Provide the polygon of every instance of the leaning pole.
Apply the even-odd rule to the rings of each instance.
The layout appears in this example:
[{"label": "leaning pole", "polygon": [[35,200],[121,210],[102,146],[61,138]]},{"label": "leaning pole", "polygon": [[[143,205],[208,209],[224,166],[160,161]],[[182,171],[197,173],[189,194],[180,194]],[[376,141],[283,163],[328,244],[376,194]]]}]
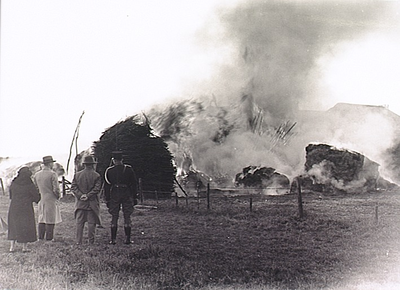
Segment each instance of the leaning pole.
[{"label": "leaning pole", "polygon": [[74,143],[75,143],[76,152],[76,156],[78,153],[78,149],[77,142],[79,135],[79,130],[82,118],[85,112],[86,111],[83,111],[80,117],[74,133],[70,147],[68,161],[67,160],[67,165],[66,172],[68,173],[70,161],[72,153],[72,151]]}]

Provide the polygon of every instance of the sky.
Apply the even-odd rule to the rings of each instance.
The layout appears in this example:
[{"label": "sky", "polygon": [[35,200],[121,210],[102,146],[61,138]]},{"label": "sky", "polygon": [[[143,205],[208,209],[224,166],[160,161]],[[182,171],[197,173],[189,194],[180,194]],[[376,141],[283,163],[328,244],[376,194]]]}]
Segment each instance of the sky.
[{"label": "sky", "polygon": [[[237,58],[239,51],[235,44],[235,34],[225,34],[224,18],[218,17],[226,11],[236,9],[240,16],[240,6],[251,2],[259,3],[269,1],[217,0],[187,1],[183,0],[81,1],[68,0],[50,1],[2,0],[1,4],[0,115],[0,157],[40,156],[68,154],[79,117],[83,114],[78,141],[79,151],[89,148],[107,128],[129,116],[149,110],[153,105],[168,103],[177,98],[191,97],[199,94],[219,92],[215,82],[222,66]],[[337,24],[363,27],[363,32],[351,35],[338,42],[333,41],[328,50],[318,56],[313,72],[318,74],[311,89],[307,91],[314,98],[303,98],[298,105],[303,109],[327,110],[338,102],[377,105],[383,105],[400,115],[400,14],[399,1],[376,1],[384,3],[390,8],[380,15],[369,18],[356,18],[353,22]],[[297,1],[289,2],[295,5],[314,5],[317,1]],[[372,1],[359,1],[359,11],[363,14],[363,5]],[[336,5],[347,5],[348,1],[335,1]],[[321,10],[321,19],[325,13]]]}]

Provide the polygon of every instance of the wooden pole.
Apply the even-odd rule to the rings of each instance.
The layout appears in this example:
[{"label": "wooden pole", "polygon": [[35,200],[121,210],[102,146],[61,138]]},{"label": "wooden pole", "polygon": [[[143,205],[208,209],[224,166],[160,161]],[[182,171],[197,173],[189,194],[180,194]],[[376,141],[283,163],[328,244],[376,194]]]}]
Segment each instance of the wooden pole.
[{"label": "wooden pole", "polygon": [[378,208],[378,204],[376,204],[375,207],[375,222],[377,225],[379,221]]},{"label": "wooden pole", "polygon": [[178,207],[178,194],[175,190],[175,198],[176,202],[174,203],[176,203],[176,207]]},{"label": "wooden pole", "polygon": [[210,185],[211,184],[207,183],[207,208],[209,211],[210,207]]},{"label": "wooden pole", "polygon": [[298,203],[299,217],[302,219],[304,215],[303,209],[302,194],[301,189],[301,185],[299,177],[296,178],[297,183],[298,197]]},{"label": "wooden pole", "polygon": [[250,197],[250,212],[254,211],[253,210],[253,199],[254,198]]},{"label": "wooden pole", "polygon": [[174,180],[178,186],[182,191],[185,195],[185,196],[189,196],[188,195],[184,189],[180,184],[176,178],[176,176],[174,176]]},{"label": "wooden pole", "polygon": [[74,133],[70,147],[69,156],[68,158],[66,172],[68,173],[70,161],[72,153],[72,149],[75,141],[76,145],[76,152],[78,151],[77,142],[77,141],[79,134],[79,128],[82,120],[83,114],[84,116],[85,111],[83,111],[80,117],[76,128]]},{"label": "wooden pole", "polygon": [[5,195],[5,194],[4,186],[2,178],[0,178],[0,182],[3,195]]}]

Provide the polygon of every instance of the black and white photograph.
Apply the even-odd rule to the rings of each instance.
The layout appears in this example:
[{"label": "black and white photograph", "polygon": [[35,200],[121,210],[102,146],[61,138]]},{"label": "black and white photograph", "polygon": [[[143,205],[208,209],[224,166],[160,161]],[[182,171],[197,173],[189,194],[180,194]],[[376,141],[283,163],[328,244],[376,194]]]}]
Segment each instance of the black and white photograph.
[{"label": "black and white photograph", "polygon": [[0,0],[0,289],[42,290],[129,290],[400,290],[400,0],[113,0]]}]

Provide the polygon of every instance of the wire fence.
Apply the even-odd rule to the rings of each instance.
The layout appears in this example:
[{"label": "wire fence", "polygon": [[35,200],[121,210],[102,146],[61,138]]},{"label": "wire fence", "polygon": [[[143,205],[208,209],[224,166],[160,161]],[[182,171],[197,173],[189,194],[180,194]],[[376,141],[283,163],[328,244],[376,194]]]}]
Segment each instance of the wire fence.
[{"label": "wire fence", "polygon": [[245,201],[248,205],[248,210],[252,213],[254,202],[262,200],[265,196],[278,195],[285,195],[296,192],[297,196],[298,214],[300,218],[304,217],[301,184],[296,178],[289,187],[267,187],[263,188],[257,187],[228,187],[218,188],[220,187],[211,188],[210,182],[205,186],[196,186],[188,193],[180,185],[179,188],[182,192],[180,195],[178,189],[173,192],[151,191],[146,191],[139,188],[138,196],[142,205],[156,206],[162,200],[168,199],[174,202],[176,207],[183,205],[187,207],[195,203],[199,210],[201,206],[205,206],[207,210],[211,210],[213,202],[219,201],[222,199],[226,201],[232,199]]},{"label": "wire fence", "polygon": [[[265,207],[265,201],[274,197],[275,202],[281,202],[289,204],[292,210],[294,210],[299,218],[303,219],[305,215],[303,198],[304,194],[302,188],[300,179],[295,178],[289,186],[283,187],[235,187],[231,186],[223,187],[213,187],[209,182],[206,185],[198,183],[189,187],[181,186],[178,182],[174,191],[151,190],[144,190],[141,181],[138,184],[138,203],[135,207],[140,210],[156,209],[160,206],[166,205],[169,207],[193,209],[210,211],[219,209],[223,210],[234,205],[240,204],[240,211],[244,208],[250,213],[255,210],[255,205],[258,205],[257,210],[261,207]],[[372,214],[377,224],[381,214],[381,208],[378,202],[370,201],[367,206],[372,208]],[[61,184],[64,196],[70,192],[71,183],[63,177]]]}]

